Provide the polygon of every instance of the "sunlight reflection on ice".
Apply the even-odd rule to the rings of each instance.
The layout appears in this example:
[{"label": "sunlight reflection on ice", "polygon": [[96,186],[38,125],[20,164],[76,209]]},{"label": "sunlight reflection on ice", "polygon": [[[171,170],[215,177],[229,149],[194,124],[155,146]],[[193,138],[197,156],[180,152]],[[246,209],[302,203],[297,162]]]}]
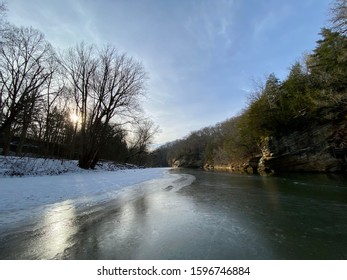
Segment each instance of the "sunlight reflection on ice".
[{"label": "sunlight reflection on ice", "polygon": [[76,216],[76,212],[75,207],[72,200],[68,200],[63,202],[55,204],[45,213],[43,221],[45,225],[42,238],[38,239],[37,242],[42,242],[41,249],[46,251],[47,258],[52,258],[58,254],[63,252],[67,248],[69,247],[70,239],[78,230],[77,226],[74,223],[74,219]]}]

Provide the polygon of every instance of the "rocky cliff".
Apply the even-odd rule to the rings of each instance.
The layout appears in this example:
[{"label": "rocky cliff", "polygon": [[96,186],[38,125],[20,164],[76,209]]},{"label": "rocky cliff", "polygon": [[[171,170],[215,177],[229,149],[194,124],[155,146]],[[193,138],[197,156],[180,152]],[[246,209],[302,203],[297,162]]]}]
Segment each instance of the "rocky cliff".
[{"label": "rocky cliff", "polygon": [[[288,126],[279,130],[273,135],[275,136],[264,138],[258,156],[251,158],[245,154],[241,156],[237,154],[235,149],[229,154],[219,146],[215,145],[215,151],[221,151],[222,154],[217,157],[212,153],[206,143],[206,139],[202,137],[194,142],[188,140],[171,153],[172,157],[168,157],[170,166],[176,167],[195,168],[203,168],[207,170],[217,170],[234,172],[239,173],[258,173],[262,175],[277,173],[300,172],[347,172],[347,106],[331,108],[322,108],[314,112],[311,112],[311,116],[303,114],[296,118],[288,122]],[[257,154],[254,148],[253,154]]]},{"label": "rocky cliff", "polygon": [[313,121],[303,129],[299,129],[277,138],[271,137],[265,139],[262,149],[262,156],[259,158],[257,171],[261,174],[265,174],[289,172],[346,172],[347,160],[347,110],[331,110],[325,109],[321,114],[324,118]]},{"label": "rocky cliff", "polygon": [[189,156],[180,156],[182,157],[172,159],[169,163],[169,165],[175,168],[202,168],[204,164],[202,159],[201,159],[198,157],[194,157],[187,155]]}]

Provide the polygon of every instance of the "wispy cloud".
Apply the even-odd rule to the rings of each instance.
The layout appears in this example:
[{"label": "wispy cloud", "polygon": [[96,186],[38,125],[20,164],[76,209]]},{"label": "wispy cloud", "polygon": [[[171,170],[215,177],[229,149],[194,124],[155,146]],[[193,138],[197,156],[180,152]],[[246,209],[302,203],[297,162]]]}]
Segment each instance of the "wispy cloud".
[{"label": "wispy cloud", "polygon": [[275,9],[266,10],[258,14],[253,22],[253,37],[256,41],[264,37],[267,37],[267,34],[272,34],[271,30],[272,31],[277,30],[287,21],[288,16],[290,16],[291,7],[285,3]]},{"label": "wispy cloud", "polygon": [[231,28],[233,21],[234,8],[233,1],[194,1],[192,7],[192,12],[185,22],[185,27],[192,38],[194,38],[199,48],[211,50],[217,46],[220,47],[230,47],[232,40]]},{"label": "wispy cloud", "polygon": [[83,5],[83,2],[75,1],[67,1],[63,0],[59,1],[51,1],[49,2],[41,0],[24,1],[14,0],[9,3],[9,15],[14,23],[18,25],[31,26],[40,30],[44,33],[49,41],[56,46],[64,48],[74,45],[78,42],[82,41],[91,42],[98,44],[101,40],[97,33],[93,30],[92,17],[91,11],[87,10]]}]

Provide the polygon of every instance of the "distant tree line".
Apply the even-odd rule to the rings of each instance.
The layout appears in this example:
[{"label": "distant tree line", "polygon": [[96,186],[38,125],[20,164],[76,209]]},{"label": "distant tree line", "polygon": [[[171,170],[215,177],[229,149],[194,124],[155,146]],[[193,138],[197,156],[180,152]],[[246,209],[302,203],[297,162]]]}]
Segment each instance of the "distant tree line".
[{"label": "distant tree line", "polygon": [[120,53],[112,46],[99,47],[81,43],[58,54],[40,31],[30,27],[18,27],[6,21],[6,5],[0,2],[0,147],[3,155],[13,154],[22,155],[28,152],[43,156],[78,159],[80,168],[94,168],[100,159],[106,159],[143,164],[153,137],[158,130],[154,123],[143,115],[140,101],[146,90],[147,75],[142,64],[125,54]]},{"label": "distant tree line", "polygon": [[[301,61],[295,62],[290,68],[288,76],[282,81],[274,74],[270,74],[262,85],[258,86],[250,97],[249,104],[240,115],[236,116],[214,126],[205,128],[192,133],[185,138],[166,145],[155,151],[152,155],[154,164],[163,165],[164,157],[167,164],[174,165],[176,160],[185,161],[186,166],[221,165],[226,165],[243,161],[259,155],[265,139],[269,137],[278,137],[288,134],[292,131],[302,130],[321,118],[323,111],[337,111],[346,112],[347,106],[347,0],[337,0],[333,3],[332,10],[331,28],[323,28],[320,33],[321,37],[315,49]],[[347,145],[341,137],[339,145]]]}]

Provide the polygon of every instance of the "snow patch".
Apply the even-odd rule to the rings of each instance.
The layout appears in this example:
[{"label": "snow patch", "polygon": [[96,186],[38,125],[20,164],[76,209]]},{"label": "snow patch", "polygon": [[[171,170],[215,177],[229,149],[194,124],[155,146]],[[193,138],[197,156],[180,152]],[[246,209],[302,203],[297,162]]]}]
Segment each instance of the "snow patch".
[{"label": "snow patch", "polygon": [[112,171],[128,169],[135,169],[140,168],[134,165],[128,164],[120,164],[108,161],[103,161],[98,164],[94,170],[90,171],[79,168],[77,160],[71,160],[51,159],[28,157],[21,157],[7,156],[9,157],[0,156],[0,177],[23,176],[33,176],[52,175],[56,175],[68,173],[85,173],[99,171]]},{"label": "snow patch", "polygon": [[[151,183],[151,180],[160,180],[160,187],[177,179],[177,175],[170,174],[166,168],[130,169],[135,166],[123,166],[117,165],[113,166],[108,163],[98,167],[97,171],[87,171],[77,167],[77,162],[54,160],[17,158],[13,159],[2,157],[0,161],[0,231],[7,230],[17,224],[36,218],[56,204],[68,202],[78,208],[88,207],[114,199],[123,191],[133,187],[139,193],[142,191],[139,185],[146,182],[147,186],[156,187],[156,182]],[[14,176],[9,176],[8,170],[19,170],[19,166],[25,166],[25,169],[21,170],[22,177]],[[103,171],[102,168],[115,171]],[[51,174],[47,175],[37,176],[39,174]],[[58,175],[52,175],[52,174],[65,173]],[[54,173],[50,172],[55,169]]]}]

